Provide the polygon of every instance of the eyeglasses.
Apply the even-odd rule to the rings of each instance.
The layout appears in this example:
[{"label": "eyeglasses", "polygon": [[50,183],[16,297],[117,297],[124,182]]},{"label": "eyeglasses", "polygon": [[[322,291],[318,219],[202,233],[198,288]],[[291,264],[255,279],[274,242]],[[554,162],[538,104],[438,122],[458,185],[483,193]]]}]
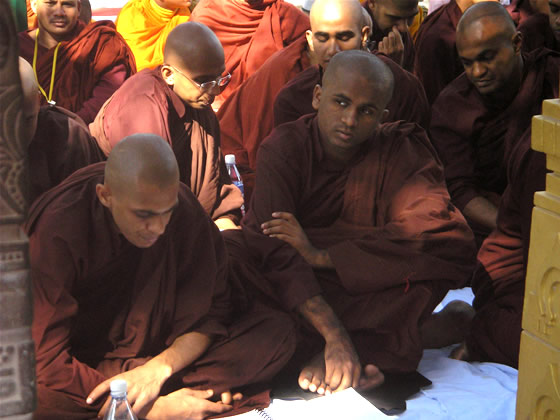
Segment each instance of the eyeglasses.
[{"label": "eyeglasses", "polygon": [[202,83],[198,83],[172,65],[167,65],[174,70],[179,73],[199,88],[201,92],[206,93],[204,92],[209,92],[217,86],[220,90],[220,92],[227,86],[231,79],[231,74],[228,73],[227,75],[219,77],[215,80]]}]

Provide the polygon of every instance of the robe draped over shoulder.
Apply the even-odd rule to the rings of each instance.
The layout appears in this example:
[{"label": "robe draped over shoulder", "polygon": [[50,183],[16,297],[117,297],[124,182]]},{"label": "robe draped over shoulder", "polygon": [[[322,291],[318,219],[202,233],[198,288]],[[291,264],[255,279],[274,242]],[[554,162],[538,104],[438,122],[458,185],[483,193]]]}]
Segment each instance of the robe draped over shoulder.
[{"label": "robe draped over shoulder", "polygon": [[[103,104],[125,80],[136,72],[136,66],[132,52],[120,34],[116,32],[114,24],[109,21],[94,22],[87,25],[78,20],[75,30],[75,34],[71,40],[62,42],[58,51],[52,99],[59,105],[77,114],[88,124],[92,121]],[[37,61],[37,76],[39,84],[48,95],[51,79],[55,47],[49,49],[39,46]],[[28,32],[22,32],[18,35],[20,55],[32,65],[33,60],[35,40],[31,38]],[[46,105],[46,99],[42,96],[42,103]]]},{"label": "robe draped over shoulder", "polygon": [[462,13],[455,0],[451,0],[448,4],[441,7],[426,17],[419,29],[415,43],[415,51],[414,72],[422,82],[430,105],[434,102],[440,92],[452,81],[464,71],[463,67],[456,50],[455,42],[457,25]]},{"label": "robe draped over shoulder", "polygon": [[240,217],[240,207],[243,201],[241,192],[232,184],[226,169],[220,146],[220,132],[218,120],[211,108],[195,109],[185,105],[161,77],[160,68],[146,69],[129,79],[103,106],[95,120],[90,126],[91,132],[106,156],[114,146],[125,137],[137,133],[151,133],[160,136],[170,144],[177,158],[181,181],[188,185],[204,208],[213,219],[226,216],[236,219]]},{"label": "robe draped over shoulder", "polygon": [[129,0],[120,11],[115,23],[117,31],[122,35],[134,54],[138,71],[147,68],[153,68],[163,64],[163,53],[167,36],[176,26],[189,20],[190,12],[188,8],[169,10],[160,6],[153,0]]},{"label": "robe draped over shoulder", "polygon": [[541,48],[546,48],[555,51],[560,52],[560,39],[556,38],[550,24],[548,15],[541,13],[536,13],[524,19],[522,23],[519,24],[518,29],[521,33],[523,37],[522,47],[524,51],[529,52]]},{"label": "robe draped over shoulder", "polygon": [[30,238],[30,253],[34,308],[32,332],[36,350],[37,384],[63,396],[76,409],[95,414],[103,402],[89,407],[84,400],[95,386],[107,378],[140,365],[170,346],[177,337],[192,330],[222,338],[227,335],[227,322],[230,312],[227,257],[219,232],[187,187],[182,185],[179,192],[178,205],[172,215],[166,230],[150,248],[136,248],[118,231],[111,214],[96,197],[95,187],[104,180],[104,162],[83,168],[39,198],[31,209],[25,228]]},{"label": "robe draped over shoulder", "polygon": [[545,154],[530,149],[531,133],[530,128],[520,140],[512,154],[508,169],[508,185],[502,197],[497,220],[497,228],[484,242],[478,254],[478,265],[473,277],[472,286],[475,297],[473,304],[476,312],[467,341],[470,356],[473,360],[499,362],[517,368],[520,343],[521,325],[525,287],[525,280],[530,234],[534,192],[545,189],[546,159]]},{"label": "robe draped over shoulder", "polygon": [[[374,363],[383,370],[406,371],[415,369],[422,352],[419,327],[450,288],[462,287],[470,276],[475,255],[473,236],[463,217],[450,202],[441,166],[424,130],[412,123],[397,122],[383,125],[363,148],[354,160],[344,168],[336,167],[325,158],[315,115],[308,115],[296,121],[278,126],[261,146],[258,153],[256,186],[248,213],[243,220],[243,231],[232,235],[243,235],[243,242],[247,248],[247,260],[263,275],[256,287],[290,311],[321,292],[350,332],[363,363]],[[260,224],[271,219],[274,211],[290,212],[294,215],[315,247],[327,250],[335,268],[315,270],[288,243],[262,234]]]},{"label": "robe draped over shoulder", "polygon": [[502,194],[507,184],[506,167],[512,150],[521,136],[530,125],[532,116],[540,113],[543,100],[558,97],[560,54],[542,48],[524,56],[524,74],[519,91],[510,104],[492,104],[485,99],[463,74],[447,86],[438,97],[432,108],[432,117],[430,129],[431,139],[444,165],[448,188],[454,203],[462,210],[475,197],[486,191]]},{"label": "robe draped over shoulder", "polygon": [[216,100],[217,107],[238,87],[262,65],[271,55],[301,38],[310,27],[309,18],[295,6],[282,0],[240,1],[235,0],[201,0],[193,11],[190,20],[202,23],[212,29],[224,47],[226,69],[232,76],[230,83]]}]

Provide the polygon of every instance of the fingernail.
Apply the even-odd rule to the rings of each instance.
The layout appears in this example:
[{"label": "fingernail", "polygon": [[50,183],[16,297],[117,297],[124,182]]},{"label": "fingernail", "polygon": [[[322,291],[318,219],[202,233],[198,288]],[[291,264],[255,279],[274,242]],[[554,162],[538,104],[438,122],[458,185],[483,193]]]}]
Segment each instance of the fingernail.
[{"label": "fingernail", "polygon": [[87,404],[91,404],[93,402],[92,398],[88,397],[86,401]]}]

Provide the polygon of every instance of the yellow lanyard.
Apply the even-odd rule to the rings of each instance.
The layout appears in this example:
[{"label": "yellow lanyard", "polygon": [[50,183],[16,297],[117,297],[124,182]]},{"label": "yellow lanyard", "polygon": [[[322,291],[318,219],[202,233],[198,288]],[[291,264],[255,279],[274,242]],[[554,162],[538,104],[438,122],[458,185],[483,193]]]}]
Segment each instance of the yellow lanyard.
[{"label": "yellow lanyard", "polygon": [[33,61],[33,69],[36,80],[39,88],[41,92],[49,104],[49,105],[53,106],[57,103],[52,100],[52,95],[54,83],[56,68],[57,56],[58,50],[61,44],[60,41],[57,45],[55,49],[52,68],[51,77],[50,87],[48,97],[44,89],[40,85],[37,75],[36,66],[37,55],[38,51],[38,47],[39,29],[37,29],[35,41]]}]

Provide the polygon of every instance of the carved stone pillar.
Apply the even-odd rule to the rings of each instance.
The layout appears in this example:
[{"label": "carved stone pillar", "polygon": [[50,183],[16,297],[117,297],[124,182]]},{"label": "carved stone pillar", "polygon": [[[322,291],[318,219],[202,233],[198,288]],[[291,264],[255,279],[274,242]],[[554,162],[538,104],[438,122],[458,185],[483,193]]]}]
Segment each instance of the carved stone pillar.
[{"label": "carved stone pillar", "polygon": [[30,331],[32,313],[29,270],[28,241],[20,226],[24,219],[27,208],[27,167],[26,152],[29,141],[23,117],[23,99],[19,74],[16,32],[11,9],[8,0],[0,0],[0,418],[21,419],[30,419],[35,405],[35,378],[34,349]]},{"label": "carved stone pillar", "polygon": [[542,115],[533,117],[532,132],[532,145],[533,149],[546,153],[547,168],[554,172],[547,174],[546,183],[546,190],[535,194],[526,282],[522,327],[521,347],[519,362],[519,380],[517,398],[517,420],[553,420],[560,419],[560,99],[544,101]]}]

